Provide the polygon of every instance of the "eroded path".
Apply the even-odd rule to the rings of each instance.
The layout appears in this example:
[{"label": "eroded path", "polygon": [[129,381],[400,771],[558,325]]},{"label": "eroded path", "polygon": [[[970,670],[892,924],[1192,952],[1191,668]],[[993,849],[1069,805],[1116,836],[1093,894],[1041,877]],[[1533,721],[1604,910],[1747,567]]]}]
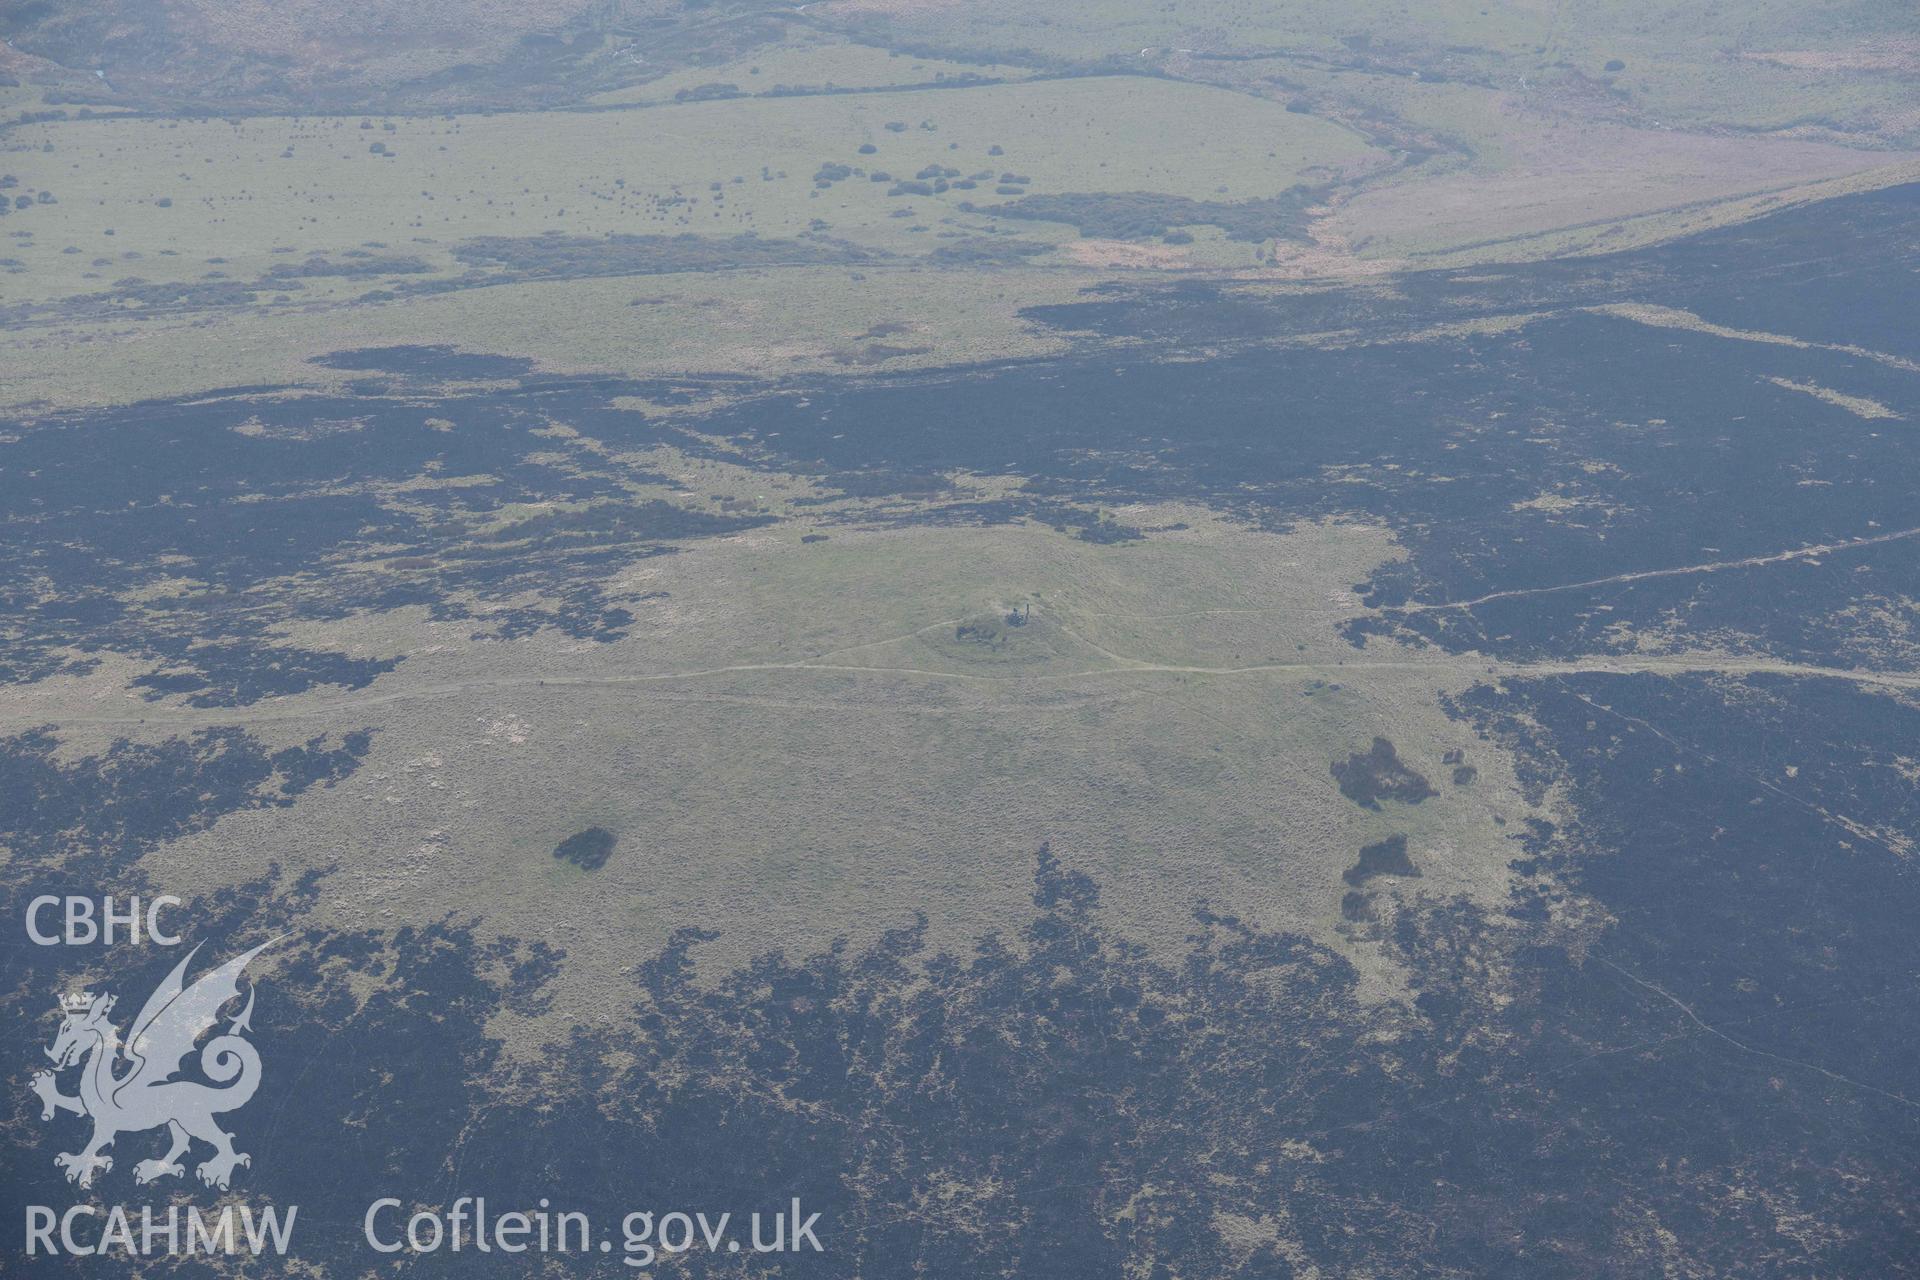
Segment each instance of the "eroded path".
[{"label": "eroded path", "polygon": [[0,724],[15,727],[73,725],[210,727],[319,719],[422,700],[520,688],[584,689],[638,687],[753,673],[793,673],[901,677],[985,685],[1027,685],[1098,680],[1127,675],[1348,679],[1364,675],[1430,674],[1462,684],[1581,675],[1763,675],[1811,679],[1834,679],[1889,689],[1920,690],[1920,673],[1828,667],[1755,659],[1683,655],[1533,663],[1491,662],[1464,657],[1253,664],[1234,666],[1156,663],[1132,659],[1102,648],[1115,665],[1055,673],[991,674],[920,667],[838,663],[814,658],[781,663],[741,663],[686,670],[609,675],[513,675],[424,684],[388,692],[240,708],[175,708],[156,706],[140,714],[66,714],[15,710],[0,713]]}]

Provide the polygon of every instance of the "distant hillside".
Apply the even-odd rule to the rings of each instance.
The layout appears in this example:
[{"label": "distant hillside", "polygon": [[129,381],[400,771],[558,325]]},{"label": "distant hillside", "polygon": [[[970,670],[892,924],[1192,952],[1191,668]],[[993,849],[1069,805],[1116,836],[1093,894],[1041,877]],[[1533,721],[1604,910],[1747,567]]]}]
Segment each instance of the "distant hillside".
[{"label": "distant hillside", "polygon": [[[584,88],[636,81],[683,63],[734,51],[736,34],[749,46],[765,35],[755,35],[757,6],[685,4],[675,0],[370,0],[352,4],[313,0],[31,0],[0,16],[0,29],[16,51],[78,73],[103,100],[132,98],[153,105],[303,109],[340,109],[533,104],[577,98]],[[651,65],[635,49],[664,54]]]}]

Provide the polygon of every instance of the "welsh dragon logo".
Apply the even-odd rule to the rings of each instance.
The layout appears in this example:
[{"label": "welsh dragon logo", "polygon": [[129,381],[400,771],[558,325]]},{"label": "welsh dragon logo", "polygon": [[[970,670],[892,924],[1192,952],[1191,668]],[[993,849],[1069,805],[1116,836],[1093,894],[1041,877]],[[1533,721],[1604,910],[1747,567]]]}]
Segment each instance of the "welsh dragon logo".
[{"label": "welsh dragon logo", "polygon": [[[231,1020],[227,1031],[208,1040],[199,1050],[199,1069],[214,1085],[175,1077],[203,1034],[218,1025],[220,1011],[239,994],[238,977],[268,942],[202,975],[189,986],[182,982],[197,945],[148,999],[123,1040],[109,1018],[116,1002],[112,995],[71,995],[63,997],[64,1022],[47,1054],[56,1068],[35,1073],[30,1086],[43,1102],[43,1120],[65,1110],[92,1118],[93,1134],[81,1152],[54,1157],[69,1181],[85,1189],[114,1163],[104,1152],[119,1135],[166,1126],[171,1145],[162,1157],[138,1161],[133,1171],[140,1184],[184,1174],[180,1160],[195,1139],[214,1147],[214,1154],[196,1168],[197,1177],[208,1186],[227,1189],[235,1166],[250,1165],[250,1156],[236,1151],[214,1116],[238,1109],[253,1097],[262,1075],[259,1054],[246,1038],[254,1001],[250,983],[245,1006]],[[81,1071],[77,1097],[60,1094],[55,1073],[79,1064]]]}]

